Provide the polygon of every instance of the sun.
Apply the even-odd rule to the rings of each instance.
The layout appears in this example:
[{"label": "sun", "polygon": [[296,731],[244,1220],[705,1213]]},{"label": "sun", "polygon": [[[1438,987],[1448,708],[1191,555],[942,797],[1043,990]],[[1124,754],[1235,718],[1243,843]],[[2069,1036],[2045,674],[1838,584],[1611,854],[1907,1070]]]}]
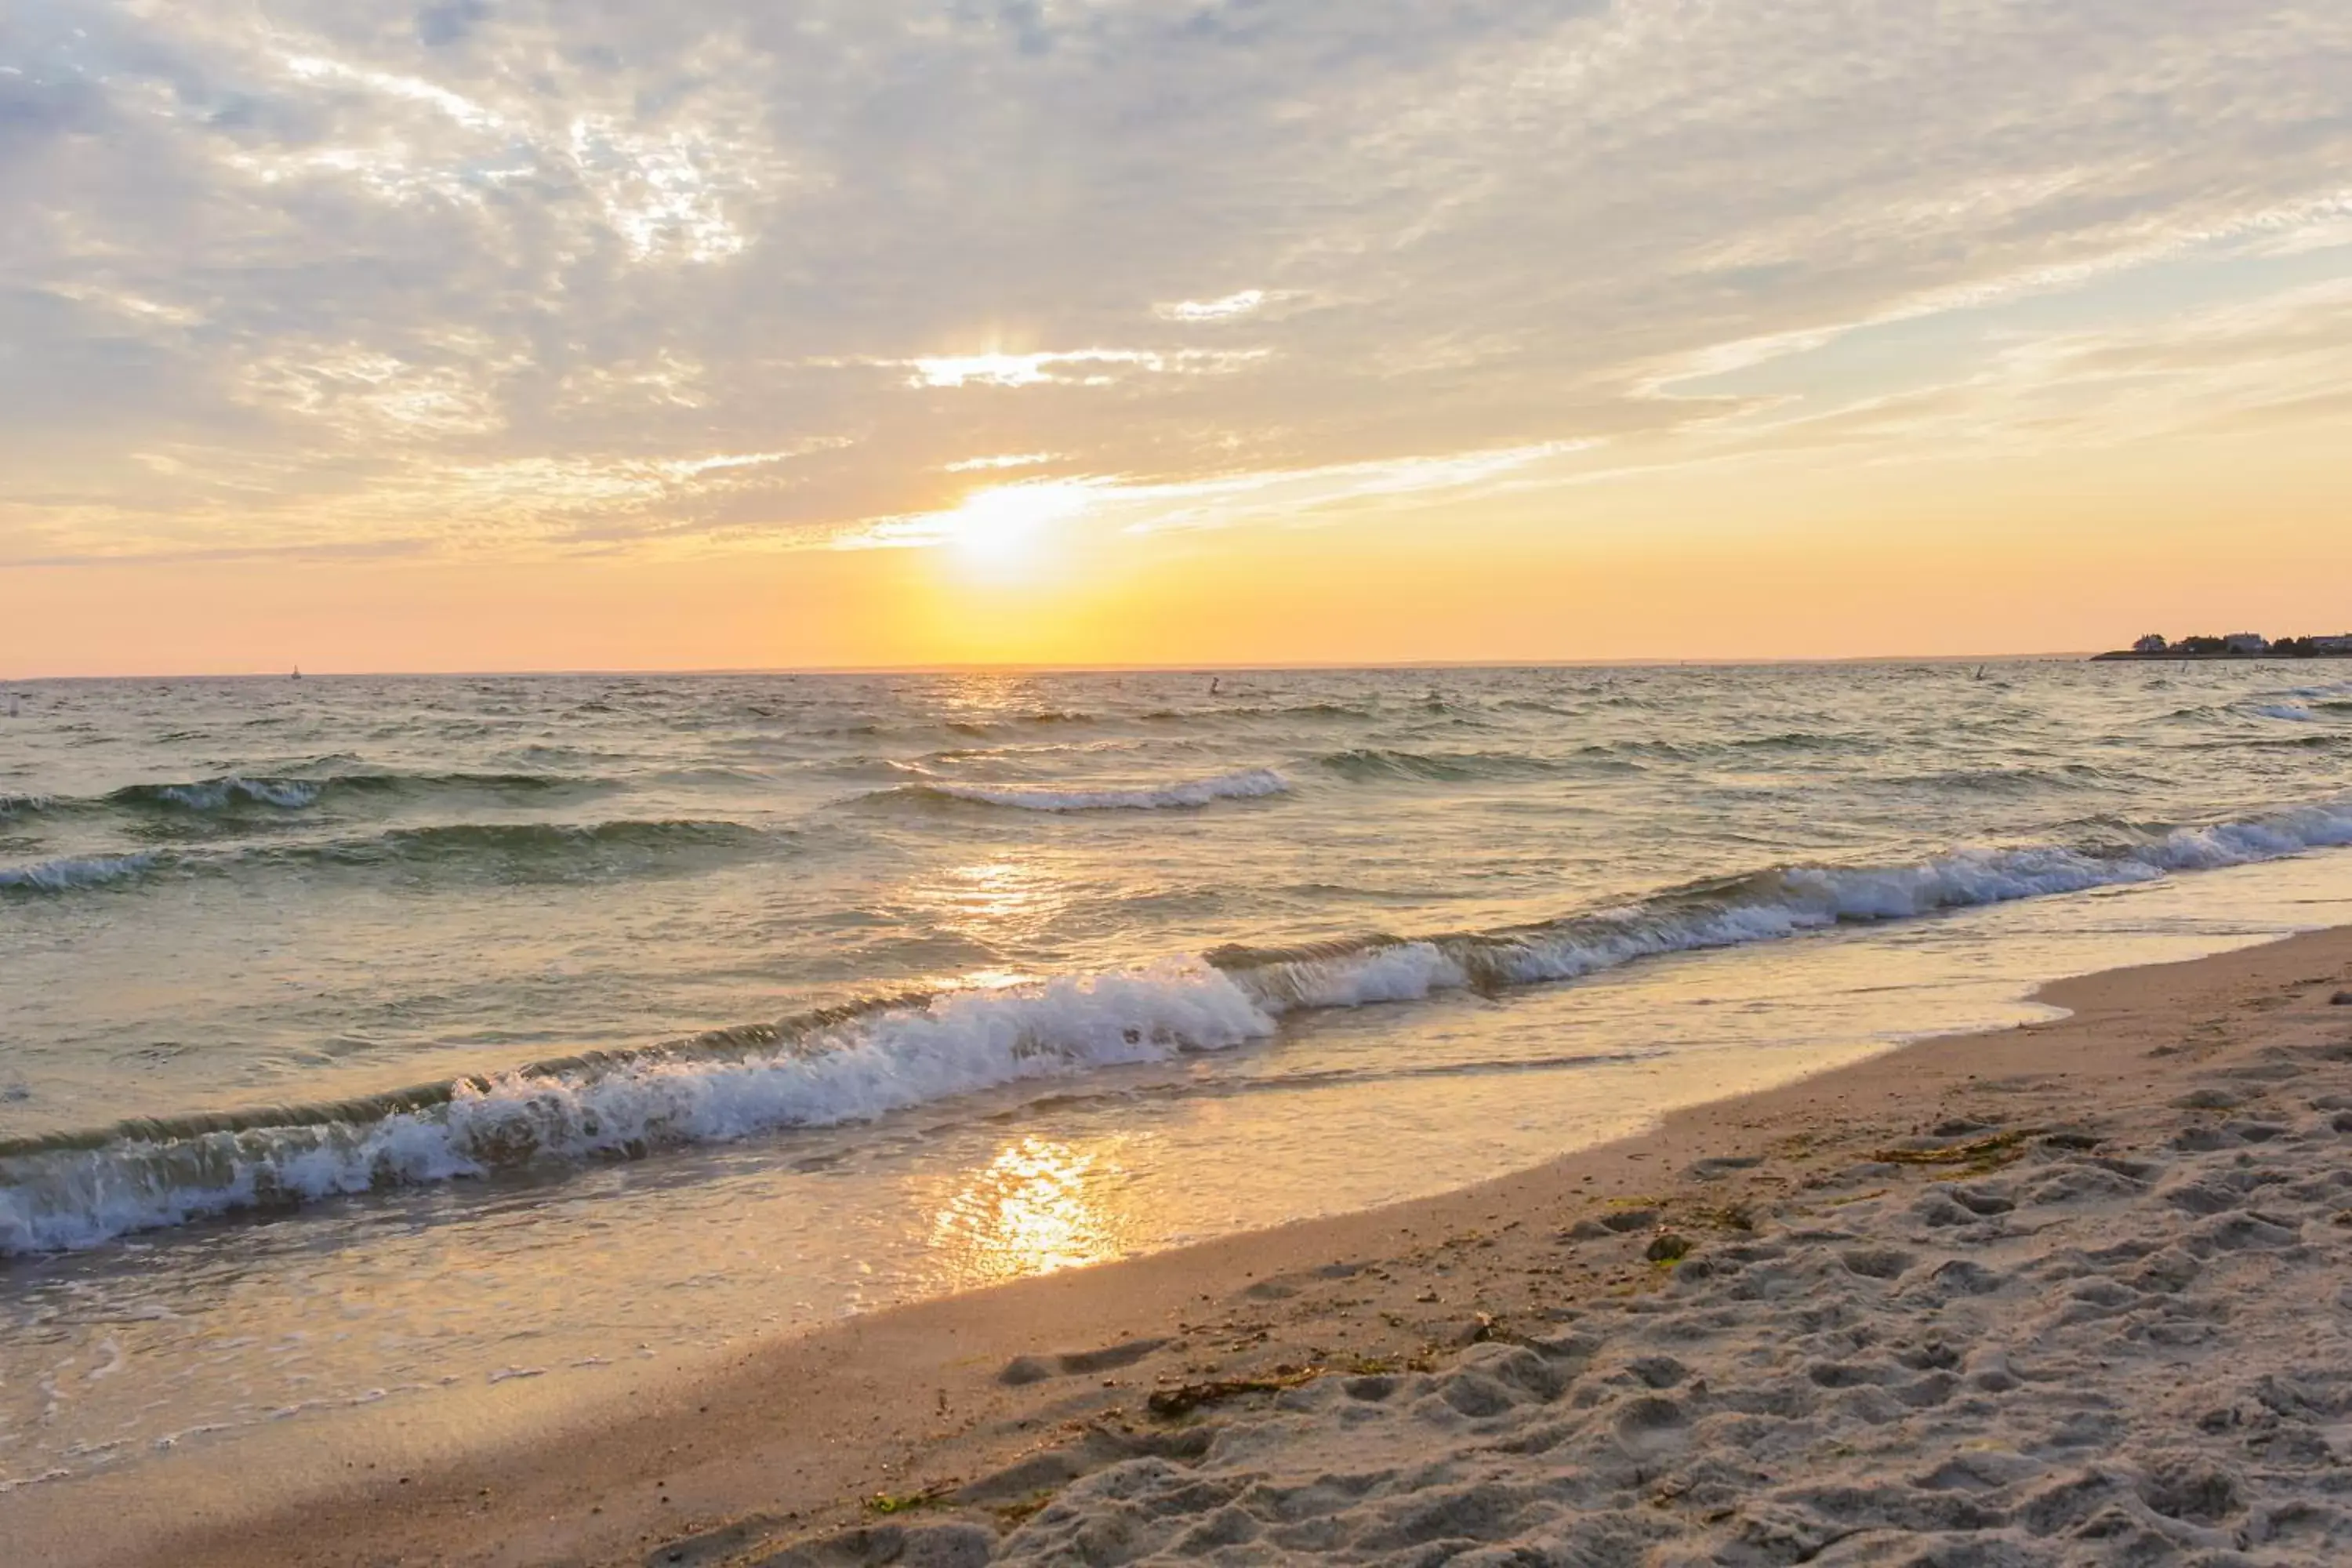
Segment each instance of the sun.
[{"label": "sun", "polygon": [[985,579],[1008,580],[1034,576],[1044,563],[1046,545],[1054,525],[1083,512],[1092,496],[1092,488],[1080,480],[1031,482],[996,487],[974,492],[939,520],[946,542],[970,574]]}]

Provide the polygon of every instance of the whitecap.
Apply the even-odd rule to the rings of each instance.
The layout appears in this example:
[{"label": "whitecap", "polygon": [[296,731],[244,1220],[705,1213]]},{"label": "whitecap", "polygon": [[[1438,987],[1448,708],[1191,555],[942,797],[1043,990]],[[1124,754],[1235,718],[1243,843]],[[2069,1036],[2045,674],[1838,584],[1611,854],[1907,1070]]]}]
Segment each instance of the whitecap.
[{"label": "whitecap", "polygon": [[931,784],[913,787],[917,792],[975,804],[1044,812],[1198,808],[1220,800],[1260,798],[1286,793],[1292,787],[1285,777],[1272,769],[1255,768],[1201,780],[1134,787],[1021,787]]},{"label": "whitecap", "polygon": [[39,892],[59,892],[115,882],[138,876],[154,864],[157,858],[153,852],[139,852],[127,855],[59,858],[22,868],[0,868],[0,889],[17,889]]}]

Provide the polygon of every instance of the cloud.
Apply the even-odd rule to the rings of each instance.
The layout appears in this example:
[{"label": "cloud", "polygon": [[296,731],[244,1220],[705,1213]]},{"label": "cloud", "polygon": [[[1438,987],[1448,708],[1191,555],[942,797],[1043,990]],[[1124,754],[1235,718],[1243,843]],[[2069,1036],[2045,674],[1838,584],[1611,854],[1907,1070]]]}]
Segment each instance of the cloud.
[{"label": "cloud", "polygon": [[1255,313],[1270,303],[1296,297],[1289,293],[1255,289],[1248,289],[1209,300],[1184,300],[1154,304],[1152,313],[1162,321],[1200,323],[1231,321]]},{"label": "cloud", "polygon": [[878,519],[825,540],[835,550],[919,547],[1040,528],[1086,517],[1131,533],[1226,528],[1275,520],[1311,525],[1339,511],[1377,508],[1402,499],[1474,491],[1538,465],[1586,449],[1581,442],[1557,442],[1529,447],[1292,469],[1244,470],[1168,483],[1102,476],[1027,480],[976,489],[950,507],[914,515]]},{"label": "cloud", "polygon": [[[549,552],[646,541],[826,542],[953,510],[978,454],[1053,454],[1049,482],[1097,484],[1059,527],[1259,526],[1451,492],[1374,479],[1602,442],[1664,467],[1833,440],[1913,450],[2068,420],[2084,439],[2325,405],[2352,324],[2319,310],[2291,349],[2266,306],[2352,273],[2350,11],[2322,0],[1954,0],[1927,19],[1899,0],[1733,7],[1699,0],[1386,0],[1280,7],[1247,0],[814,0],[781,9],[701,0],[445,0],[390,15],[326,0],[232,8],[46,0],[0,21],[0,559],[375,544]],[[1508,468],[1512,485],[1573,477],[1551,456]],[[2210,342],[2158,342],[2160,323],[2210,318]],[[792,455],[789,460],[694,470],[716,454]]]},{"label": "cloud", "polygon": [[1040,466],[1055,461],[1057,455],[1050,453],[1030,453],[1026,454],[1006,454],[966,458],[944,465],[944,471],[954,473],[1008,469]]},{"label": "cloud", "polygon": [[1185,350],[1170,353],[1112,349],[1087,349],[1019,354],[1000,353],[923,357],[902,361],[877,361],[869,363],[912,369],[909,385],[955,388],[970,386],[1026,387],[1056,384],[1108,384],[1120,373],[1138,372],[1158,374],[1194,374],[1233,370],[1268,356],[1266,349],[1229,352]]}]

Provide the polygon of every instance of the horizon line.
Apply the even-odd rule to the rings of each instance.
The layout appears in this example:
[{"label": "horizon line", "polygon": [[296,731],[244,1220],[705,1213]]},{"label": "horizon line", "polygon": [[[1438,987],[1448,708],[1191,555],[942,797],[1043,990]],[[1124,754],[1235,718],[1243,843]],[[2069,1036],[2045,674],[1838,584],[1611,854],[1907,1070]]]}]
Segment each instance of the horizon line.
[{"label": "horizon line", "polygon": [[249,670],[0,676],[0,686],[73,681],[583,678],[592,677],[1120,674],[1200,674],[1604,668],[1746,668],[1794,665],[1945,664],[2092,661],[2101,649],[2024,653],[1933,654],[1872,654],[1845,656],[1728,657],[1533,659],[1470,659],[1172,663],[958,662],[856,665],[403,669]]}]

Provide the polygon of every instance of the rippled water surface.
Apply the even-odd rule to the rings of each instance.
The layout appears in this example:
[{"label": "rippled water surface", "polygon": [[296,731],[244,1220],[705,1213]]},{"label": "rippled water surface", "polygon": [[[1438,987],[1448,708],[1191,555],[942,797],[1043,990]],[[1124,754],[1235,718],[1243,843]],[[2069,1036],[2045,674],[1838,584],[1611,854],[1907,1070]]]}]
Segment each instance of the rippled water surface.
[{"label": "rippled water surface", "polygon": [[[0,1258],[1,1485],[144,1452],[182,1432],[734,1334],[1270,1220],[1433,1190],[1635,1126],[1660,1110],[1878,1048],[1905,1033],[2010,1018],[2032,978],[2339,919],[2352,828],[2352,666],[2035,664],[938,677],[612,677],[90,682],[24,685],[0,727]],[[551,1312],[531,1279],[551,1256],[637,1284],[621,1302]],[[532,1340],[530,1366],[508,1366],[501,1334]]]}]

